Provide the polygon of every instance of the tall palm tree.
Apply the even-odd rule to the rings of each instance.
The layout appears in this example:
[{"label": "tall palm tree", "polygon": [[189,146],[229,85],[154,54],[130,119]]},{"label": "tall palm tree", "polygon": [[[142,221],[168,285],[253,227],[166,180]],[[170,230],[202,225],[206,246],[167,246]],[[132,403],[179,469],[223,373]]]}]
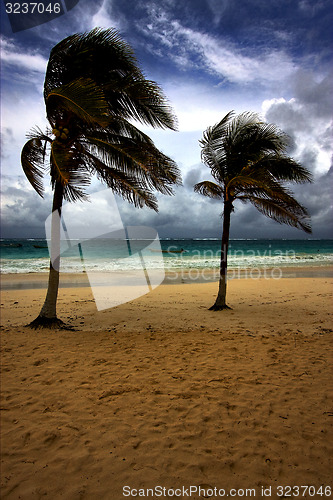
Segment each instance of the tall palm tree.
[{"label": "tall palm tree", "polygon": [[302,183],[311,181],[311,173],[294,160],[286,155],[286,149],[288,145],[288,136],[279,130],[275,125],[262,122],[256,114],[249,112],[245,112],[237,116],[233,112],[229,112],[219,123],[206,129],[200,142],[202,162],[211,169],[212,176],[216,182],[208,181],[197,183],[194,187],[195,191],[211,198],[223,200],[224,205],[220,268],[219,290],[215,303],[210,309],[217,310],[230,309],[226,302],[227,274],[227,260],[231,214],[234,209],[234,201],[239,200],[252,203],[260,212],[278,222],[290,225],[311,233],[308,214],[305,208],[297,202],[292,193],[286,185],[291,182]]},{"label": "tall palm tree", "polygon": [[[58,43],[51,51],[46,72],[44,87],[44,96],[47,118],[51,128],[44,133],[38,128],[32,130],[22,150],[21,163],[26,176],[38,194],[43,197],[43,174],[49,173],[54,194],[52,212],[60,216],[63,200],[72,201],[81,200],[86,197],[85,189],[94,174],[113,191],[138,207],[147,206],[157,211],[157,202],[153,189],[165,194],[172,194],[172,184],[180,184],[180,174],[175,162],[157,149],[151,139],[134,125],[133,120],[152,126],[176,130],[176,120],[161,89],[156,83],[145,78],[139,67],[131,47],[112,29],[105,30],[95,29],[87,33],[72,35]],[[52,219],[51,256],[47,296],[39,315],[30,326],[57,326],[62,324],[55,314],[59,282],[59,256],[60,227],[59,216]]]}]

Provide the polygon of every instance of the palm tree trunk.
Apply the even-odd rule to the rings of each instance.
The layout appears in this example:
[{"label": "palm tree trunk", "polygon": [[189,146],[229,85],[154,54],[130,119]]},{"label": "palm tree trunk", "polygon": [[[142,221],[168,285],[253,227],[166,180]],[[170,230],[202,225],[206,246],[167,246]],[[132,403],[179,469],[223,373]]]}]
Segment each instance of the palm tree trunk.
[{"label": "palm tree trunk", "polygon": [[224,203],[223,226],[221,248],[220,272],[219,287],[218,294],[215,302],[213,306],[208,309],[212,310],[216,310],[231,309],[226,303],[227,277],[227,261],[229,241],[230,225],[230,219],[232,208],[232,204],[229,200]]},{"label": "palm tree trunk", "polygon": [[48,286],[46,297],[39,315],[29,326],[35,327],[55,327],[60,326],[64,323],[57,318],[56,309],[59,285],[60,252],[60,235],[61,213],[63,197],[63,187],[60,182],[56,182],[54,192],[51,221],[51,241],[50,264]]}]

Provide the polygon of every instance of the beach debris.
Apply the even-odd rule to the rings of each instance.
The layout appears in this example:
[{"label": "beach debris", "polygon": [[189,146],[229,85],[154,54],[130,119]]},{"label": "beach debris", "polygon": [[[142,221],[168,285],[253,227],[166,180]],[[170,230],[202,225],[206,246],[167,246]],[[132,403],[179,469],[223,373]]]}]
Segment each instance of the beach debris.
[{"label": "beach debris", "polygon": [[33,366],[39,366],[43,364],[48,362],[48,358],[46,358],[38,360],[33,363]]}]

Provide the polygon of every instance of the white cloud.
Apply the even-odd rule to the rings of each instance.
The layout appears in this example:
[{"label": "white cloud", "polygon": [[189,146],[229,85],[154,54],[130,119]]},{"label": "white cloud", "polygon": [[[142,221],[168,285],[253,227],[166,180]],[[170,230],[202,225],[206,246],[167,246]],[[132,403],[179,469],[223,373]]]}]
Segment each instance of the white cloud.
[{"label": "white cloud", "polygon": [[[254,82],[262,84],[266,82],[274,83],[283,81],[287,78],[296,70],[296,66],[292,59],[283,51],[267,49],[267,50],[250,54],[248,49],[241,50],[238,46],[222,38],[216,38],[209,34],[185,27],[177,20],[173,19],[162,7],[155,6],[147,10],[147,24],[143,26],[137,25],[138,29],[151,38],[156,40],[165,47],[164,58],[166,54],[174,63],[184,69],[192,67],[203,68],[222,79],[234,83],[248,84]],[[152,51],[157,55],[156,49],[150,46]]]},{"label": "white cloud", "polygon": [[115,19],[110,17],[110,13],[112,6],[112,1],[108,0],[104,0],[101,5],[97,12],[89,19],[90,29],[97,27],[104,28],[108,28],[112,27],[120,30],[120,25]]},{"label": "white cloud", "polygon": [[1,41],[1,56],[3,63],[10,65],[16,66],[22,69],[45,74],[47,64],[47,60],[38,53],[27,53],[21,50],[8,39],[2,38]]},{"label": "white cloud", "polygon": [[302,72],[302,76],[297,74],[294,80],[294,97],[288,100],[282,97],[270,99],[263,102],[262,110],[267,121],[275,123],[291,136],[293,144],[291,154],[317,176],[327,173],[330,169],[333,150],[331,139],[333,124],[331,106],[331,91],[327,76],[320,79],[316,78],[310,73]]},{"label": "white cloud", "polygon": [[207,0],[207,3],[213,17],[213,21],[215,25],[218,25],[223,15],[229,4],[229,0]]},{"label": "white cloud", "polygon": [[287,55],[281,51],[271,51],[254,56],[242,54],[240,50],[234,46],[223,41],[215,39],[209,35],[186,29],[186,30],[179,28],[179,32],[185,35],[192,46],[196,47],[197,51],[202,54],[202,61],[208,68],[219,76],[225,78],[231,82],[242,83],[273,81],[279,81],[291,75],[295,69],[295,65]]},{"label": "white cloud", "polygon": [[311,0],[300,0],[298,4],[299,9],[304,12],[310,16],[312,16],[321,10],[327,5],[327,1],[323,0],[316,0],[318,1],[314,2]]},{"label": "white cloud", "polygon": [[10,95],[6,92],[3,98],[1,113],[2,155],[2,162],[1,169],[3,174],[8,174],[15,175],[21,173],[21,163],[20,156],[22,148],[26,141],[26,135],[29,130],[37,125],[44,131],[47,124],[45,117],[45,107],[42,95],[38,98],[36,95],[18,96],[16,94]]}]

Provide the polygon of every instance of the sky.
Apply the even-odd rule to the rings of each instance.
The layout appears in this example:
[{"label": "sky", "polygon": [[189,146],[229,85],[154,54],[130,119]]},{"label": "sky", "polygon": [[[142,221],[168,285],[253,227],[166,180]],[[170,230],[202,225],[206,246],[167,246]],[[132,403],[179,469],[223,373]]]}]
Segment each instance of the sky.
[{"label": "sky", "polygon": [[[252,111],[289,134],[292,142],[287,153],[313,173],[313,184],[293,185],[296,199],[306,206],[311,216],[313,232],[311,238],[333,238],[332,177],[332,86],[333,8],[331,0],[142,0],[80,0],[73,8],[51,21],[14,33],[2,1],[1,6],[1,219],[2,237],[44,237],[44,223],[51,210],[52,192],[47,178],[45,198],[40,198],[27,181],[21,168],[20,155],[28,131],[36,125],[43,129],[47,126],[43,96],[44,77],[50,49],[62,39],[74,33],[88,31],[96,27],[115,28],[132,47],[146,77],[157,82],[163,90],[178,119],[178,132],[141,127],[162,151],[176,161],[182,173],[183,185],[176,188],[174,196],[158,195],[159,210],[157,214],[148,208],[138,209],[117,198],[120,214],[125,225],[143,225],[155,228],[161,238],[220,238],[222,204],[193,192],[193,184],[210,178],[209,169],[201,163],[199,142],[205,129],[221,120],[231,110],[237,112]],[[231,223],[231,238],[308,238],[306,234],[294,228],[279,224],[263,216],[250,205],[236,204]],[[90,187],[92,193],[104,188],[95,180]],[[112,218],[112,207],[104,216]],[[73,207],[74,218],[80,207]],[[94,207],[92,203],[91,210],[93,221]]]}]

